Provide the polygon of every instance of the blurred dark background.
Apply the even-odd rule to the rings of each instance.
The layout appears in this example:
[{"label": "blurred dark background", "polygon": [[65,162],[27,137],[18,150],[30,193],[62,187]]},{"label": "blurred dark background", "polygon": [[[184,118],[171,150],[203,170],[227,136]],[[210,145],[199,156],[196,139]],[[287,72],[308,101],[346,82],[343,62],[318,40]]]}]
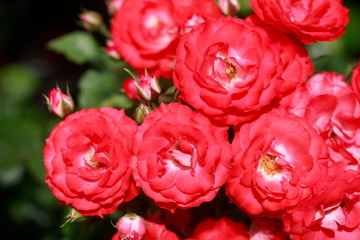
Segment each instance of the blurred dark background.
[{"label": "blurred dark background", "polygon": [[[70,32],[81,29],[79,22],[79,14],[83,8],[100,12],[108,25],[109,20],[105,0],[68,0],[60,1],[32,0],[0,0],[0,195],[0,217],[1,239],[38,239],[42,240],[69,239],[108,239],[115,232],[109,221],[102,221],[95,217],[85,222],[60,227],[65,221],[65,217],[70,208],[64,208],[52,194],[48,187],[44,182],[45,172],[42,160],[42,151],[45,141],[51,130],[59,120],[49,114],[42,95],[47,93],[58,84],[63,90],[69,84],[71,94],[76,98],[78,91],[78,80],[89,67],[89,64],[75,64],[69,61],[63,56],[48,49],[46,44],[51,40]],[[348,27],[348,32],[338,40],[330,43],[321,43],[308,46],[309,50],[317,71],[334,71],[348,75],[356,61],[360,59],[360,12],[359,3],[349,0],[344,0],[344,5],[351,9],[350,13],[351,21]],[[104,44],[102,39],[98,38],[100,46]]]}]

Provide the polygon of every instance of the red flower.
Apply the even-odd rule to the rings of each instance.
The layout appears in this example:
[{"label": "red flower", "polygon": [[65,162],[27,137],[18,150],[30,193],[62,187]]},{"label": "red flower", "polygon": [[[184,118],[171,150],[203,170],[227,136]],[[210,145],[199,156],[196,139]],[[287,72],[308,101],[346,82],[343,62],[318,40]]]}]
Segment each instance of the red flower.
[{"label": "red flower", "polygon": [[206,219],[198,224],[195,229],[194,233],[194,237],[185,240],[213,240],[226,239],[241,240],[245,240],[249,239],[247,233],[247,229],[246,225],[240,222],[236,222],[230,219],[224,217],[218,220],[212,219]]},{"label": "red flower", "polygon": [[254,219],[250,227],[249,233],[249,239],[252,240],[287,240],[288,238],[288,234],[283,231],[283,225],[281,221],[282,220],[275,219],[258,218]]},{"label": "red flower", "polygon": [[147,223],[145,238],[147,240],[159,240],[163,239],[170,240],[177,240],[179,239],[176,234],[166,228],[166,226],[162,224],[158,224],[151,222],[147,221],[146,223]]},{"label": "red flower", "polygon": [[304,43],[307,44],[319,41],[332,41],[338,38],[346,32],[345,27],[349,21],[348,12],[349,10],[342,5],[341,0],[316,0],[312,1],[298,0],[297,1],[291,0],[251,0],[250,2],[254,11],[264,22],[273,26],[284,33],[289,33],[293,35]]},{"label": "red flower", "polygon": [[112,21],[111,30],[114,43],[121,57],[141,74],[143,74],[145,68],[151,76],[171,78],[175,57],[175,51],[180,35],[192,29],[192,27],[202,22],[211,17],[221,16],[221,11],[216,5],[215,1],[209,0],[188,0],[184,1],[170,0],[125,0],[122,5],[116,12]]},{"label": "red flower", "polygon": [[243,124],[236,130],[234,139],[232,144],[234,155],[234,166],[232,170],[228,181],[226,185],[227,194],[232,202],[250,214],[260,214],[271,217],[279,217],[283,210],[294,207],[300,202],[312,196],[312,187],[321,176],[322,174],[319,161],[323,160],[327,156],[325,143],[305,119],[290,115],[280,115],[272,113],[268,113],[263,115],[254,121]]},{"label": "red flower", "polygon": [[314,197],[307,200],[298,205],[293,209],[286,212],[282,218],[286,231],[290,233],[291,239],[298,240],[313,240],[348,239],[359,239],[360,235],[360,204],[360,176],[358,170],[351,170],[343,163],[335,163],[329,167],[327,175],[320,179],[314,187],[315,193]]},{"label": "red flower", "polygon": [[146,231],[142,238],[120,238],[120,234],[116,233],[112,236],[111,240],[124,240],[122,239],[129,240],[138,240],[142,239],[151,240],[179,240],[179,239],[176,234],[166,228],[166,226],[162,224],[158,224],[148,221],[146,221]]},{"label": "red flower", "polygon": [[135,156],[134,161],[135,178],[146,195],[153,199],[158,206],[171,210],[178,208],[183,209],[198,206],[204,202],[211,201],[215,196],[220,188],[227,180],[230,166],[231,154],[230,145],[227,140],[227,133],[225,128],[216,126],[209,121],[206,117],[197,112],[193,112],[189,107],[176,103],[172,103],[168,105],[163,104],[158,108],[148,114],[135,136],[133,151]]},{"label": "red flower", "polygon": [[137,124],[125,115],[123,110],[118,110],[111,108],[102,108],[98,109],[88,109],[79,111],[70,115],[57,125],[52,131],[50,136],[46,141],[46,145],[43,151],[44,158],[44,162],[46,169],[46,182],[51,189],[54,195],[66,205],[72,205],[80,214],[88,216],[95,215],[102,216],[115,211],[121,202],[131,200],[138,192],[131,177],[131,172],[129,167],[131,139],[137,128]]},{"label": "red flower", "polygon": [[360,103],[356,95],[349,84],[345,81],[342,75],[331,72],[324,72],[312,76],[303,86],[298,88],[297,91],[283,99],[280,105],[289,112],[308,119],[317,132],[325,139],[329,148],[330,158],[335,162],[344,161],[352,165],[358,165],[360,157],[360,144],[358,140],[360,136]]},{"label": "red flower", "polygon": [[209,116],[225,123],[234,125],[252,118],[264,107],[270,105],[272,100],[294,90],[299,84],[306,80],[313,68],[306,51],[302,45],[268,27],[258,26],[242,19],[234,19],[229,17],[209,20],[181,38],[177,51],[177,59],[174,71],[174,84],[181,92],[180,98],[202,112]]},{"label": "red flower", "polygon": [[360,61],[353,70],[352,75],[352,79],[351,84],[352,82],[352,87],[358,98],[360,101]]}]

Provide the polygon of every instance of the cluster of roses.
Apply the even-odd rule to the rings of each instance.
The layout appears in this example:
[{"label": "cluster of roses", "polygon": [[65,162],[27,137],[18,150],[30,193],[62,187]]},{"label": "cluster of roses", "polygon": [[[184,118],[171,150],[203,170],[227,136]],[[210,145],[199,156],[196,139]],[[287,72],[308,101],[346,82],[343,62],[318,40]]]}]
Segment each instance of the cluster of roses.
[{"label": "cluster of roses", "polygon": [[[313,74],[313,66],[304,44],[335,40],[342,35],[349,20],[346,9],[339,0],[290,1],[270,0],[250,0],[255,14],[244,19],[221,16],[221,10],[213,0],[124,0],[118,6],[111,24],[112,41],[107,46],[141,74],[146,70],[147,74],[126,82],[124,89],[130,98],[140,101],[147,114],[140,126],[122,111],[111,108],[89,109],[78,111],[68,116],[54,128],[44,147],[44,160],[47,174],[46,181],[56,197],[85,216],[102,215],[114,212],[122,202],[131,200],[138,194],[140,189],[160,207],[169,210],[192,208],[213,200],[221,187],[225,186],[226,194],[232,203],[251,216],[281,220],[291,239],[360,239],[360,169],[360,65],[353,70],[351,86],[342,75],[331,72]],[[263,239],[240,224],[224,218],[218,221],[207,220],[196,228],[193,239],[223,239],[233,237],[237,239]],[[178,103],[162,104],[153,109],[162,93],[156,77],[171,78],[178,91]],[[137,233],[144,232],[133,239],[177,239],[176,235],[160,226],[154,230],[155,223],[149,223],[141,230],[136,219]],[[114,238],[126,238],[126,234],[120,232]],[[285,239],[286,235],[278,233],[278,239]],[[228,7],[235,1],[226,1]]]}]

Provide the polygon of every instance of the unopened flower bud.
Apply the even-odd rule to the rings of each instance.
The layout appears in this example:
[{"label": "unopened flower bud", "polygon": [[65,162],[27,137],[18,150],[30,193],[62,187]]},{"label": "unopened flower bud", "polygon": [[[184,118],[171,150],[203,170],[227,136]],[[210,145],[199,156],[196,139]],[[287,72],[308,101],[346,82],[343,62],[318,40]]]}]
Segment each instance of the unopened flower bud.
[{"label": "unopened flower bud", "polygon": [[53,115],[58,117],[63,118],[72,112],[74,108],[74,103],[69,93],[67,94],[62,93],[60,89],[56,88],[51,90],[47,97],[45,96],[49,110]]},{"label": "unopened flower bud", "polygon": [[80,16],[81,21],[83,28],[89,31],[96,31],[99,29],[103,22],[102,17],[98,12],[92,11],[84,11]]},{"label": "unopened flower bud", "polygon": [[109,0],[107,4],[108,12],[111,15],[113,15],[117,9],[119,9],[122,5],[124,1],[125,0]]},{"label": "unopened flower bud", "polygon": [[73,208],[71,208],[67,216],[66,217],[67,219],[63,225],[60,226],[63,227],[68,223],[77,222],[86,220],[86,217],[85,217],[79,213]]},{"label": "unopened flower bud", "polygon": [[151,110],[152,109],[148,106],[142,103],[140,104],[139,105],[135,110],[134,115],[134,117],[135,119],[138,124],[142,124],[146,116]]},{"label": "unopened flower bud", "polygon": [[135,87],[136,87],[140,98],[145,101],[156,101],[158,98],[161,91],[160,85],[158,80],[154,77],[147,76],[145,75],[141,75],[140,77],[136,79],[135,83]]},{"label": "unopened flower bud", "polygon": [[238,0],[217,0],[218,6],[219,6],[221,10],[224,15],[233,15],[237,13],[240,9],[240,4]]},{"label": "unopened flower bud", "polygon": [[117,229],[121,240],[141,240],[145,234],[146,233],[146,229],[145,220],[139,216],[133,213],[129,213],[120,218],[117,224]]},{"label": "unopened flower bud", "polygon": [[114,59],[116,60],[120,60],[120,56],[115,47],[115,45],[113,41],[112,40],[108,40],[106,43],[106,51],[108,55],[109,56]]},{"label": "unopened flower bud", "polygon": [[128,78],[124,80],[123,84],[123,88],[122,90],[128,97],[129,98],[136,101],[140,101],[140,97],[139,96],[138,91],[135,85],[136,81],[134,78]]}]

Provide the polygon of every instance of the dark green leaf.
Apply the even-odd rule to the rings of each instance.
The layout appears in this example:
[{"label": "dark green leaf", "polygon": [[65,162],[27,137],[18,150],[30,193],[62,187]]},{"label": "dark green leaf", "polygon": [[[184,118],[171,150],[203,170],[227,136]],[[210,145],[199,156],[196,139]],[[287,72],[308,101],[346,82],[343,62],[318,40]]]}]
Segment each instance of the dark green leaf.
[{"label": "dark green leaf", "polygon": [[97,56],[99,49],[98,43],[97,42],[92,35],[84,31],[76,31],[60,37],[53,40],[48,43],[48,47],[52,50],[64,55],[69,60],[74,62],[78,64],[82,64],[86,62],[90,62],[94,60]]}]

